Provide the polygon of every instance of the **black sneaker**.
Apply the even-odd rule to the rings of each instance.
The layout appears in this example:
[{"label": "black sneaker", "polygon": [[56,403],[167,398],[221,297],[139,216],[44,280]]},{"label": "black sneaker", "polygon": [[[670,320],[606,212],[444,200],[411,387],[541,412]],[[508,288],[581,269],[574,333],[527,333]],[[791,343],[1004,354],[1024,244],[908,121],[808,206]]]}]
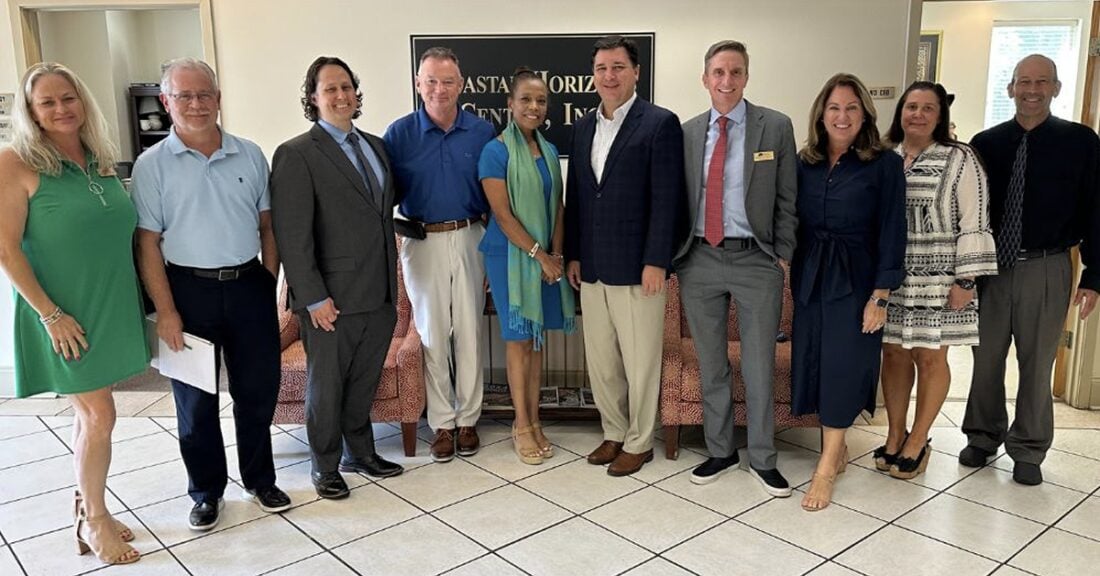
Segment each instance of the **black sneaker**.
[{"label": "black sneaker", "polygon": [[288,495],[276,486],[256,490],[244,489],[243,491],[246,498],[258,504],[263,511],[270,513],[276,513],[288,510],[292,505],[291,500]]},{"label": "black sneaker", "polygon": [[766,492],[772,496],[782,498],[789,497],[792,493],[792,489],[787,481],[778,470],[774,468],[769,470],[758,470],[750,466],[749,471],[752,476],[760,482]]},{"label": "black sneaker", "polygon": [[691,482],[695,484],[702,485],[711,483],[715,481],[729,468],[739,463],[739,455],[735,449],[731,456],[723,458],[710,457],[706,461],[695,468],[691,475]]},{"label": "black sneaker", "polygon": [[972,445],[968,445],[960,452],[958,460],[961,465],[973,468],[977,468],[985,466],[990,458],[994,456],[995,452],[991,451]]},{"label": "black sneaker", "polygon": [[1024,462],[1015,462],[1013,472],[1013,480],[1018,483],[1023,485],[1032,486],[1039,485],[1043,482],[1043,478],[1040,466],[1036,464]]},{"label": "black sneaker", "polygon": [[217,524],[220,517],[220,513],[224,508],[224,500],[219,498],[213,502],[206,500],[196,503],[190,512],[189,517],[189,528],[196,531],[208,531],[214,528]]}]

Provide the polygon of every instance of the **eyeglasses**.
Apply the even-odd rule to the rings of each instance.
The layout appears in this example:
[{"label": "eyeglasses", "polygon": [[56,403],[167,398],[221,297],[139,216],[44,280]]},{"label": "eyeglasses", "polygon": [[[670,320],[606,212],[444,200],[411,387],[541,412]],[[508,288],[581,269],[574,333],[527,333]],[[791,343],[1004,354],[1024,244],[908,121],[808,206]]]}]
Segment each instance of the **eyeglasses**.
[{"label": "eyeglasses", "polygon": [[173,93],[168,95],[176,102],[186,105],[196,100],[202,104],[209,104],[215,99],[215,93],[211,92],[201,92],[197,93],[183,92],[181,93]]},{"label": "eyeglasses", "polygon": [[439,79],[432,77],[426,77],[421,80],[421,83],[432,89],[436,88],[440,86],[448,90],[451,90],[460,85],[460,79],[456,78],[447,78]]}]

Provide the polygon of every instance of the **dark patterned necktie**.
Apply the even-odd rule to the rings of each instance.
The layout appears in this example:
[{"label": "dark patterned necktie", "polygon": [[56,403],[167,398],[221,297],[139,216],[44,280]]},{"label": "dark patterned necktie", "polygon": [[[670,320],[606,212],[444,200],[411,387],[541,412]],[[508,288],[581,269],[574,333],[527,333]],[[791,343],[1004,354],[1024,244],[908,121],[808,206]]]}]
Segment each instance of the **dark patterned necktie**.
[{"label": "dark patterned necktie", "polygon": [[1009,183],[1001,225],[998,232],[997,241],[998,265],[1004,269],[1010,269],[1015,265],[1021,245],[1022,229],[1022,212],[1024,197],[1028,134],[1025,132],[1018,146],[1012,169],[1012,175]]},{"label": "dark patterned necktie", "polygon": [[353,150],[362,170],[366,186],[374,202],[380,207],[382,206],[381,187],[375,175],[372,167],[361,148],[359,135],[354,130],[348,135],[348,139],[351,143]]}]

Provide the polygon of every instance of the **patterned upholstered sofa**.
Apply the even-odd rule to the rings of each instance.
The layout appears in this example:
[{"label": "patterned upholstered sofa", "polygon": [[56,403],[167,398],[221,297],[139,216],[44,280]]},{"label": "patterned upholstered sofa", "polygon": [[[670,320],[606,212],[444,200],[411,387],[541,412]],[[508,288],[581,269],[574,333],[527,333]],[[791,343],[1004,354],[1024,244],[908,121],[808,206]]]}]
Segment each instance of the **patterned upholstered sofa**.
[{"label": "patterned upholstered sofa", "polygon": [[[682,308],[678,278],[674,275],[669,279],[665,318],[660,407],[661,421],[664,430],[667,459],[677,459],[679,450],[679,426],[687,424],[702,425],[703,413],[699,366],[694,344]],[[780,338],[776,350],[774,409],[776,428],[803,427],[815,427],[819,424],[816,415],[796,417],[791,415],[791,344],[789,340],[793,310],[793,302],[788,284],[784,289],[783,307],[780,325]],[[740,369],[741,349],[735,304],[731,302],[730,314],[727,328],[729,340],[728,351],[733,373],[732,392],[734,396],[735,424],[743,427],[746,423],[745,391]]]},{"label": "patterned upholstered sofa", "polygon": [[[416,429],[425,405],[425,390],[421,341],[413,320],[410,302],[405,291],[400,262],[397,267],[398,279],[397,321],[390,346],[385,359],[383,372],[371,413],[372,422],[400,422],[405,456],[416,456]],[[279,292],[279,316],[281,340],[281,382],[275,416],[276,424],[305,423],[304,406],[306,382],[306,359],[303,345],[299,337],[299,317],[286,308],[286,285],[284,281]]]}]

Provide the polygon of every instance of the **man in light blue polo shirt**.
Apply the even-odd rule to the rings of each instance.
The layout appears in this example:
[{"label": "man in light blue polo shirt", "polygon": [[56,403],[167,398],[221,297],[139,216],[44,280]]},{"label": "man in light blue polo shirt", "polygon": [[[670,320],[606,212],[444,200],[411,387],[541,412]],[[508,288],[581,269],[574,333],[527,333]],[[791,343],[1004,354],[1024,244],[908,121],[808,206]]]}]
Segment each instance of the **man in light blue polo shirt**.
[{"label": "man in light blue polo shirt", "polygon": [[[496,135],[491,124],[459,108],[457,99],[464,86],[456,55],[448,48],[430,48],[421,55],[416,85],[425,107],[392,123],[383,136],[393,165],[398,188],[403,197],[400,208],[406,218],[424,223],[426,239],[407,239],[401,251],[404,279],[424,348],[428,420],[436,435],[430,450],[435,462],[449,462],[456,452],[461,456],[473,456],[480,448],[475,426],[480,416],[483,396],[481,318],[485,299],[484,266],[478,246],[484,233],[482,217],[489,212],[489,205],[477,177],[478,161],[483,147]],[[450,370],[452,332],[455,386],[452,393]]]},{"label": "man in light blue polo shirt", "polygon": [[[139,156],[133,169],[133,198],[138,214],[139,269],[148,294],[157,308],[157,335],[176,351],[184,347],[182,331],[212,341],[225,359],[234,405],[236,445],[245,495],[269,513],[289,509],[290,498],[276,486],[270,432],[279,387],[280,351],[275,298],[279,263],[271,223],[267,163],[258,145],[223,132],[217,124],[220,100],[216,77],[208,65],[195,59],[181,58],[164,64],[160,98],[173,120],[171,135]],[[195,503],[188,517],[193,530],[211,530],[218,522],[228,477],[217,397],[174,379],[172,384],[178,420],[180,449],[189,477],[189,493]]]}]

